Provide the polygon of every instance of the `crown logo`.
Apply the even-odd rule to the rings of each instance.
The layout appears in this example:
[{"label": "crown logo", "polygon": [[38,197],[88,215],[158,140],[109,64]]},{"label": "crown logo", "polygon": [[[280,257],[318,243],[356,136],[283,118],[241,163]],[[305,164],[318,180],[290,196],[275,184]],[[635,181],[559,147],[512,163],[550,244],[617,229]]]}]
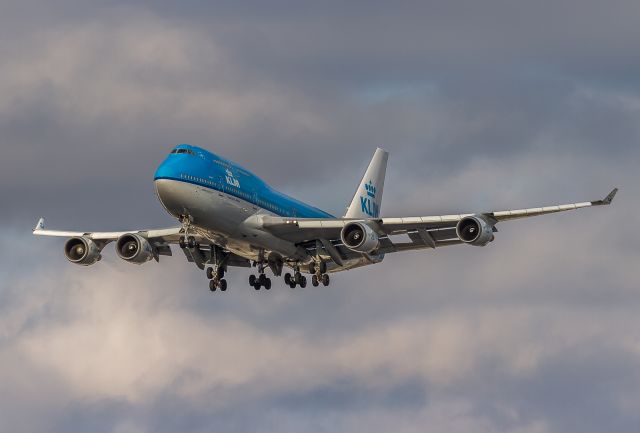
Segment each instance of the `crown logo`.
[{"label": "crown logo", "polygon": [[226,172],[227,176],[232,177],[233,177],[233,174],[231,170],[227,169]]},{"label": "crown logo", "polygon": [[376,187],[373,184],[371,180],[366,184],[364,186],[368,196],[372,198],[375,198],[376,191]]}]

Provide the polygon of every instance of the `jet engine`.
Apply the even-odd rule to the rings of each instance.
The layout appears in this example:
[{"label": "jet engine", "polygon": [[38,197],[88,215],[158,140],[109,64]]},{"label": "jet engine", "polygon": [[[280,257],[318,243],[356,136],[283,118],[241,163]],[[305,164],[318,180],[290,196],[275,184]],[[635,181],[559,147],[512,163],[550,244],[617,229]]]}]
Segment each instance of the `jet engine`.
[{"label": "jet engine", "polygon": [[64,246],[64,252],[67,259],[71,262],[75,264],[86,266],[94,264],[101,259],[101,249],[92,239],[82,236],[84,237],[74,237],[67,240]]},{"label": "jet engine", "polygon": [[153,247],[145,237],[137,234],[124,234],[117,239],[116,244],[116,252],[119,257],[128,262],[136,264],[142,264],[154,258],[154,251]]},{"label": "jet engine", "polygon": [[473,215],[461,219],[456,226],[456,232],[460,240],[471,245],[478,246],[484,246],[494,240],[493,227],[482,215]]},{"label": "jet engine", "polygon": [[345,225],[341,231],[341,240],[346,247],[354,251],[366,253],[369,253],[377,249],[379,245],[379,239],[377,234],[370,226],[363,222],[352,222]]}]

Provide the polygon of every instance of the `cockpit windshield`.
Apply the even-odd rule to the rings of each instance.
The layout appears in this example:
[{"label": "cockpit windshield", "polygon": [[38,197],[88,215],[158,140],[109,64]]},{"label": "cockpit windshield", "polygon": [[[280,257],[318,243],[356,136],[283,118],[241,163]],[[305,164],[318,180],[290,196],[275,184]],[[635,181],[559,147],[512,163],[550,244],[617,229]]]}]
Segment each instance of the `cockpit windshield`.
[{"label": "cockpit windshield", "polygon": [[169,153],[174,154],[189,154],[194,156],[196,155],[195,152],[189,149],[181,148],[177,148],[179,149],[174,149]]}]

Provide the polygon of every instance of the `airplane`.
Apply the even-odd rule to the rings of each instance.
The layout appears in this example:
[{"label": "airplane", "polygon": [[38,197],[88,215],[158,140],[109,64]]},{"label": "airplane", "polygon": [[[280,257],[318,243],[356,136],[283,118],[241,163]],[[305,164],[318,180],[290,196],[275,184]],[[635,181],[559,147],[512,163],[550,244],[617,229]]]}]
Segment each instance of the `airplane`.
[{"label": "airplane", "polygon": [[[88,266],[100,261],[104,247],[114,241],[117,255],[127,262],[139,265],[172,254],[171,245],[177,245],[189,261],[206,272],[210,291],[227,291],[226,273],[230,267],[255,267],[258,273],[249,276],[249,285],[256,290],[271,288],[271,280],[266,274],[267,268],[275,277],[281,277],[285,267],[293,271],[284,273],[284,282],[291,288],[306,287],[308,273],[313,286],[330,285],[329,274],[382,262],[387,253],[434,248],[460,244],[485,246],[494,240],[497,222],[610,204],[619,189],[615,188],[602,200],[524,209],[450,215],[407,217],[381,217],[380,213],[388,156],[388,151],[377,148],[343,217],[339,218],[277,191],[248,170],[233,162],[196,146],[181,144],[174,148],[157,169],[154,178],[156,195],[166,211],[181,224],[172,228],[107,232],[45,230],[44,218],[40,218],[34,230],[33,235],[66,237],[64,252],[67,259],[74,264]],[[403,242],[394,241],[394,235],[406,235]]]}]

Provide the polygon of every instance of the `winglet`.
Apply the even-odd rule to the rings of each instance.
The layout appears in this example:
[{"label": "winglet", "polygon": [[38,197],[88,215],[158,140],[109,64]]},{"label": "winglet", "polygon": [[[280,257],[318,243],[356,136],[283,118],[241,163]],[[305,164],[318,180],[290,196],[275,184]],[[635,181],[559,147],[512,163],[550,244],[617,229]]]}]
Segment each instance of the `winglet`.
[{"label": "winglet", "polygon": [[618,191],[618,188],[614,188],[604,199],[591,202],[591,204],[595,206],[600,205],[610,205]]},{"label": "winglet", "polygon": [[34,231],[44,230],[44,223],[45,221],[43,217],[41,217],[38,221],[38,222],[33,231],[36,232]]}]

